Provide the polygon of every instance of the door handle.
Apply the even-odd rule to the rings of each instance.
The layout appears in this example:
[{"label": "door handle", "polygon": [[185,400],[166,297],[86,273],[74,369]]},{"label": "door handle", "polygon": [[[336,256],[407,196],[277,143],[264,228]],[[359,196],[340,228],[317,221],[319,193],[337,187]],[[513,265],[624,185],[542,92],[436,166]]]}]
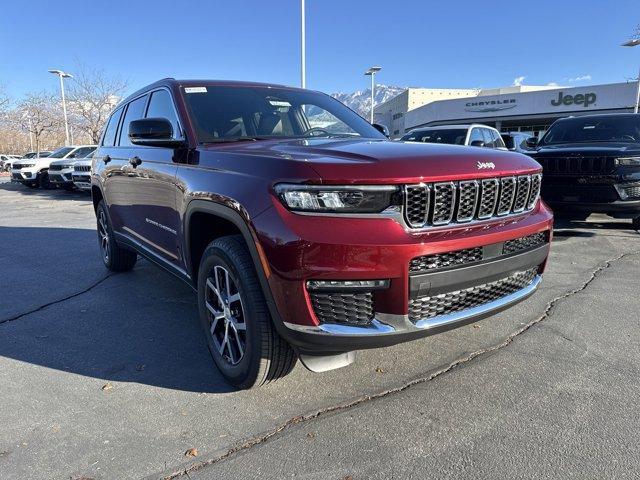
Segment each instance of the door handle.
[{"label": "door handle", "polygon": [[105,155],[102,159],[105,164],[109,163],[111,161],[111,157],[109,155]]},{"label": "door handle", "polygon": [[134,168],[138,166],[142,163],[142,161],[138,156],[134,156],[129,159],[129,162]]}]

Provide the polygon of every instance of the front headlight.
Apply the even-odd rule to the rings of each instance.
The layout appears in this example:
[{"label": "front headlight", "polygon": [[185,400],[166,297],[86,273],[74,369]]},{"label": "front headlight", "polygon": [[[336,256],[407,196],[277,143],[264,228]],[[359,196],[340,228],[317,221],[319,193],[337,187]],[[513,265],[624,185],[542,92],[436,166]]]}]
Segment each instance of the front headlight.
[{"label": "front headlight", "polygon": [[640,166],[640,157],[620,157],[615,159],[615,163],[616,165],[625,166]]},{"label": "front headlight", "polygon": [[362,186],[301,185],[297,184],[277,184],[275,188],[276,193],[285,205],[292,211],[307,212],[340,213],[379,213],[393,205],[400,205],[397,196],[399,191],[397,186],[376,186],[372,185]]}]

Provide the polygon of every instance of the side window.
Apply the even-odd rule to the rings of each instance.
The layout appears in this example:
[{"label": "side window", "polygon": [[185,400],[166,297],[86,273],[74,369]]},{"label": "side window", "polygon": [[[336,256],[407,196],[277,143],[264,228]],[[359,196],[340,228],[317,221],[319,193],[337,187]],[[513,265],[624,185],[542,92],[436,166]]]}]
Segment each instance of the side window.
[{"label": "side window", "polygon": [[490,148],[495,148],[494,140],[492,134],[491,130],[484,128],[483,127],[482,132],[484,137],[485,147]]},{"label": "side window", "polygon": [[469,140],[469,145],[470,145],[475,141],[480,141],[485,142],[484,135],[483,137],[481,129],[477,128],[473,128],[470,135]]},{"label": "side window", "polygon": [[503,140],[498,132],[493,130],[489,130],[493,138],[493,144],[494,148],[506,148],[505,144]]},{"label": "side window", "polygon": [[147,98],[147,95],[132,101],[128,104],[120,132],[119,139],[119,146],[130,146],[132,145],[128,137],[129,125],[131,121],[143,118],[144,116],[144,110]]},{"label": "side window", "polygon": [[75,158],[83,158],[95,150],[95,147],[81,147],[74,152]]},{"label": "side window", "polygon": [[102,145],[105,146],[115,146],[115,138],[118,125],[122,112],[122,107],[113,113],[109,119],[107,124],[103,138]]},{"label": "side window", "polygon": [[165,118],[169,120],[173,128],[173,137],[178,139],[182,137],[179,127],[172,99],[168,91],[164,90],[157,90],[151,94],[151,97],[147,111],[146,118]]}]

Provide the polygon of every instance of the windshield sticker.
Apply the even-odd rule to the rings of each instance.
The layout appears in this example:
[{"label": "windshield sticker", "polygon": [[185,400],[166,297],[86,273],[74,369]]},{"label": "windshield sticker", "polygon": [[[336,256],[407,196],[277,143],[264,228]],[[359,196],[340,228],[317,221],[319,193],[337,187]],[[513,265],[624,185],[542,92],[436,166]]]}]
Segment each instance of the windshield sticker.
[{"label": "windshield sticker", "polygon": [[185,87],[184,89],[185,93],[207,93],[207,88],[205,87]]},{"label": "windshield sticker", "polygon": [[289,102],[285,101],[277,100],[273,100],[269,99],[268,101],[270,104],[271,105],[275,107],[291,107],[291,105]]}]

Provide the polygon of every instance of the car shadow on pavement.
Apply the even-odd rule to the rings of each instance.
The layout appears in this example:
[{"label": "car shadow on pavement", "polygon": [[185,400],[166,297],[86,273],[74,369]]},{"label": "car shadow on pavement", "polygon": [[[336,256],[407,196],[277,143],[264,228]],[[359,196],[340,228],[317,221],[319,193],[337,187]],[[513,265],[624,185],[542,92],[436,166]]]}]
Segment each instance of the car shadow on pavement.
[{"label": "car shadow on pavement", "polygon": [[[111,382],[130,382],[164,388],[198,392],[221,393],[234,391],[220,376],[210,356],[199,324],[196,297],[192,289],[181,281],[141,258],[132,272],[109,274],[104,268],[97,253],[95,231],[85,229],[0,227],[0,244],[11,238],[11,245],[28,245],[47,259],[46,263],[13,265],[22,260],[7,253],[0,254],[0,267],[11,274],[1,282],[9,295],[3,295],[0,304],[0,356],[55,370],[99,379],[98,386]],[[56,255],[56,250],[66,245],[73,245],[73,255]],[[13,295],[15,284],[30,290],[30,296]],[[21,302],[17,306],[8,302]],[[38,279],[38,272],[45,272]]]},{"label": "car shadow on pavement", "polygon": [[90,199],[92,194],[88,191],[83,191],[75,189],[73,190],[66,190],[62,188],[53,188],[49,189],[31,188],[16,182],[0,182],[0,190],[15,192],[17,192],[30,197],[60,197],[72,199]]}]

